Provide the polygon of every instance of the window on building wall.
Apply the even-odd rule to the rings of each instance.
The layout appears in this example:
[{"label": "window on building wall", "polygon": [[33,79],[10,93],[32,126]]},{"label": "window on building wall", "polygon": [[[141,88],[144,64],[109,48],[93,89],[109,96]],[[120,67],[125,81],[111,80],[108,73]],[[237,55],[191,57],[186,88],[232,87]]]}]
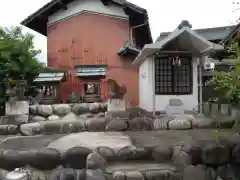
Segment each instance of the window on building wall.
[{"label": "window on building wall", "polygon": [[84,86],[84,91],[86,95],[95,94],[99,94],[100,92],[100,83],[94,82],[87,82],[89,83],[85,83]]},{"label": "window on building wall", "polygon": [[52,98],[57,96],[57,90],[55,86],[51,85],[44,85],[42,86],[41,87],[41,92],[43,92],[44,97],[49,98],[47,97],[52,97]]},{"label": "window on building wall", "polygon": [[192,79],[192,61],[190,57],[185,57],[177,56],[171,57],[167,56],[169,57],[156,57],[155,60],[155,93],[158,95],[164,94],[167,95],[167,94],[171,95],[177,94],[175,95],[184,94],[192,94],[192,90],[193,86]]}]

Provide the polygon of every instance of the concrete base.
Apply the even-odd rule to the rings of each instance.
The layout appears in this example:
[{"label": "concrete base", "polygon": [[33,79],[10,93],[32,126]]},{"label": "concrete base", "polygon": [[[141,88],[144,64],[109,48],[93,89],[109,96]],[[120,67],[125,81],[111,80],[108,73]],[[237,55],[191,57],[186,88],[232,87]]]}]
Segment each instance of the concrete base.
[{"label": "concrete base", "polygon": [[107,111],[125,111],[126,109],[126,102],[125,100],[117,99],[110,99],[108,100]]},{"label": "concrete base", "polygon": [[20,115],[29,114],[29,102],[27,101],[15,101],[17,102],[9,103],[11,102],[6,102],[5,107],[6,115]]}]

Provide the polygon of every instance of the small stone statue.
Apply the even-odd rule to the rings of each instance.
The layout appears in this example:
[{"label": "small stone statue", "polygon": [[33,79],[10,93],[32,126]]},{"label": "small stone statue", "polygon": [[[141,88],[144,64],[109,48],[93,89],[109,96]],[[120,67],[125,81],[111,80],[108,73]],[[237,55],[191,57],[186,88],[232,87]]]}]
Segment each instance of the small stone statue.
[{"label": "small stone statue", "polygon": [[124,96],[127,91],[127,89],[125,85],[121,86],[118,85],[116,81],[112,79],[108,79],[107,81],[108,87],[108,95],[110,99],[123,99]]}]

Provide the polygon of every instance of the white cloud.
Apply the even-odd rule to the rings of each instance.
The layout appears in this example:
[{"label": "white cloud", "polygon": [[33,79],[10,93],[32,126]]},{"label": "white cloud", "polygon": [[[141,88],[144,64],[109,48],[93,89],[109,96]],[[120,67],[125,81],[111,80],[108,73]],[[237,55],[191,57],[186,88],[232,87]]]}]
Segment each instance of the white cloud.
[{"label": "white cloud", "polygon": [[[151,0],[129,0],[129,1],[142,7],[146,8],[149,14],[150,22],[151,29],[154,41],[161,32],[174,30],[181,21],[182,20],[188,20],[193,26],[193,28],[205,28],[212,27],[229,25],[233,25],[239,12],[240,11],[233,13],[234,7],[230,0],[200,0],[167,0],[163,1]],[[1,2],[0,13],[0,25],[3,26],[19,25],[20,22],[32,13],[51,0],[23,0],[19,1],[15,0],[9,0]],[[35,35],[35,44],[36,48],[41,49],[42,53],[39,56],[42,61],[46,62],[47,56],[47,46],[46,37],[43,36],[27,28],[23,28],[25,32],[29,32]]]}]

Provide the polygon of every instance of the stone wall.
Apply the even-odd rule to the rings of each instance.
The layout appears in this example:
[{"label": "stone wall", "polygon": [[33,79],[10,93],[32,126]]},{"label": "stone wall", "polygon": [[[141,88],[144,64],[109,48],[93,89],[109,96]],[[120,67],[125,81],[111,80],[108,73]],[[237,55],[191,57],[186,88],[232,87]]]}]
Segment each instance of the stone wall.
[{"label": "stone wall", "polygon": [[203,109],[204,115],[211,117],[216,118],[222,117],[230,119],[232,118],[233,119],[237,117],[238,112],[240,112],[237,108],[235,108],[232,106],[228,104],[220,104],[207,102],[203,104]]},{"label": "stone wall", "polygon": [[[1,175],[3,176],[15,168],[23,167],[31,172],[30,175],[34,178],[41,180],[61,180],[68,180],[70,175],[71,179],[90,180],[112,180],[117,180],[121,179],[130,180],[134,179],[149,180],[155,179],[174,180],[231,180],[240,179],[240,172],[238,171],[240,166],[240,141],[239,136],[229,136],[226,134],[223,139],[217,136],[215,140],[207,141],[198,140],[196,139],[186,143],[173,144],[170,146],[164,146],[160,145],[155,147],[133,146],[129,146],[118,149],[114,149],[104,146],[100,146],[94,149],[90,149],[86,147],[74,147],[62,152],[53,148],[48,148],[33,150],[0,150],[0,161]],[[140,162],[144,166],[138,166]]]},{"label": "stone wall", "polygon": [[226,110],[226,106],[222,106],[225,108],[220,108],[220,112],[215,105],[207,106],[207,104],[204,105],[204,111],[206,118],[195,114],[185,114],[173,116],[165,115],[161,115],[153,117],[151,113],[139,108],[131,108],[124,111],[116,111],[106,112],[107,108],[107,105],[103,103],[94,103],[90,104],[67,104],[45,105],[38,105],[30,106],[29,110],[30,114],[27,123],[26,120],[25,114],[22,121],[20,116],[14,116],[2,117],[0,120],[0,135],[20,134],[25,136],[29,136],[41,134],[66,134],[87,131],[93,132],[106,131],[148,131],[157,130],[155,131],[164,130],[184,130],[200,128],[200,129],[209,128],[232,128],[235,123],[238,111],[234,110],[232,114],[228,115],[229,110]]}]

